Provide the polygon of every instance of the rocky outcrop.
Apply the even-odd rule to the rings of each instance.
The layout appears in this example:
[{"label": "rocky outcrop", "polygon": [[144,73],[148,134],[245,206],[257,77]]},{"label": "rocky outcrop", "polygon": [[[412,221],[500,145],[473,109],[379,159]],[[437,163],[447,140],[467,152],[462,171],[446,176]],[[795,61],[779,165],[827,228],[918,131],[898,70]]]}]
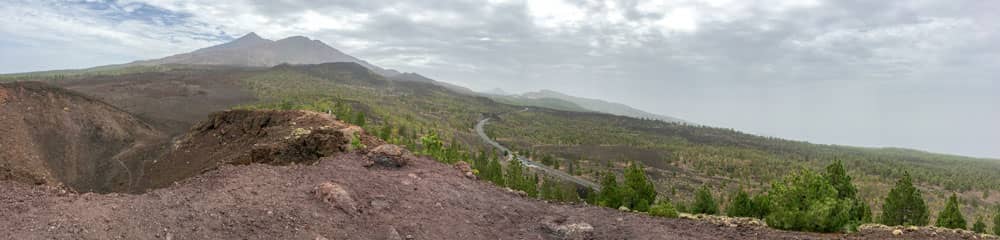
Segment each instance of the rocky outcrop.
[{"label": "rocky outcrop", "polygon": [[307,111],[243,110],[232,110],[212,114],[207,120],[193,127],[191,131],[174,144],[171,151],[161,158],[146,166],[143,188],[155,188],[165,186],[177,181],[223,165],[256,163],[276,165],[301,164],[311,164],[323,157],[331,156],[349,151],[351,136],[355,134],[365,143],[379,144],[383,142],[372,136],[360,134],[357,127],[337,120],[333,115]]},{"label": "rocky outcrop", "polygon": [[404,148],[397,145],[389,144],[383,144],[368,151],[366,158],[368,162],[366,166],[370,167],[375,166],[389,168],[400,168],[406,166],[411,159],[415,157],[414,155]]},{"label": "rocky outcrop", "polygon": [[577,240],[590,239],[594,228],[589,224],[585,222],[568,222],[565,217],[550,217],[542,221],[541,225],[542,229],[552,237],[556,239]]}]

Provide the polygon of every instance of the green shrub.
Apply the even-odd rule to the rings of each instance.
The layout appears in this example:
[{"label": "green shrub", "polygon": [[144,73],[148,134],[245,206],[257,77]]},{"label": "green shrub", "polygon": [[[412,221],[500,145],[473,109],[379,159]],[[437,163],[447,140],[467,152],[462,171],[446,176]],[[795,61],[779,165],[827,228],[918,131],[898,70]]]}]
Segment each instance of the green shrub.
[{"label": "green shrub", "polygon": [[733,217],[755,217],[755,210],[756,208],[750,196],[746,192],[741,189],[739,189],[733,196],[729,205],[726,209],[726,215]]},{"label": "green shrub", "polygon": [[838,198],[837,190],[822,176],[810,170],[803,170],[785,177],[779,182],[775,183],[769,195],[772,201],[770,214],[765,218],[768,225],[779,229],[803,231],[824,232],[833,232],[843,230],[849,219],[850,203]]},{"label": "green shrub", "polygon": [[753,197],[751,201],[752,201],[752,206],[754,207],[752,212],[754,217],[761,219],[763,219],[770,213],[771,205],[770,197],[765,194],[760,194]]},{"label": "green shrub", "polygon": [[359,133],[355,133],[352,137],[351,140],[350,145],[351,143],[352,150],[364,149],[368,147],[364,144],[362,142],[359,136]]},{"label": "green shrub", "polygon": [[678,218],[679,214],[674,205],[667,201],[660,201],[649,208],[649,214],[653,216],[672,218]]},{"label": "green shrub", "polygon": [[711,192],[708,187],[703,185],[697,192],[695,197],[695,201],[691,207],[691,213],[698,214],[718,214],[718,205],[714,199]]},{"label": "green shrub", "polygon": [[982,233],[986,233],[986,224],[983,222],[982,217],[979,217],[972,227],[972,231],[982,234]]}]

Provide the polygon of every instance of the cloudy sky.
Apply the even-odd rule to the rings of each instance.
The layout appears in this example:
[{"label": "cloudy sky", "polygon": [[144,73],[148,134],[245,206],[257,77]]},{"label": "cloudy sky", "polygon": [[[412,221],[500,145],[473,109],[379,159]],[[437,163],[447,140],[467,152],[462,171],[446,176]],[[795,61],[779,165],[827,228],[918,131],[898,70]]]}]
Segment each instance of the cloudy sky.
[{"label": "cloudy sky", "polygon": [[380,66],[418,73],[479,90],[498,88],[511,92],[551,89],[575,95],[621,102],[638,108],[699,123],[742,130],[753,133],[821,143],[867,146],[897,146],[947,153],[1000,158],[1000,8],[1000,1],[927,1],[691,0],[669,1],[536,0],[526,1],[502,0],[476,1],[454,0],[417,1],[345,0],[239,0],[217,1],[166,0],[132,1],[85,1],[6,0],[0,6],[0,73],[87,67],[156,58],[225,42],[252,31],[272,40],[294,35],[310,36]]}]

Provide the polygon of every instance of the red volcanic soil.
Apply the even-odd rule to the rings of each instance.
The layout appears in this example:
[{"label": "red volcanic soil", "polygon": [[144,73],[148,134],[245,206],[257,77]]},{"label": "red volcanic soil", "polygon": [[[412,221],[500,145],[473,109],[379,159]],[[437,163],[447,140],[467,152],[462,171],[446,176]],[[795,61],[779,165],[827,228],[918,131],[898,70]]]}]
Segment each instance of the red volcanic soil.
[{"label": "red volcanic soil", "polygon": [[10,180],[40,184],[62,185],[81,191],[96,191],[100,192],[121,191],[129,189],[138,178],[137,172],[143,160],[155,158],[168,137],[127,112],[82,94],[34,82],[0,84],[0,168],[0,180]]}]

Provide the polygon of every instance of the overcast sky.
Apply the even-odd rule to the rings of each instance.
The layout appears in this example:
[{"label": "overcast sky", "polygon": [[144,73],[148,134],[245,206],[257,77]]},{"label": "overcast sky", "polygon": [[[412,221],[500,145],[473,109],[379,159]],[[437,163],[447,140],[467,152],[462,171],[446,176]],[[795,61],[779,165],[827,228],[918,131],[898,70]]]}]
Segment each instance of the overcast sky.
[{"label": "overcast sky", "polygon": [[5,1],[0,10],[0,73],[88,67],[161,57],[218,44],[253,31],[270,40],[299,34],[323,41],[345,52],[383,67],[412,72],[479,90],[501,88],[509,92],[551,89],[575,95],[625,103],[638,108],[699,123],[759,134],[822,143],[864,146],[893,146],[1000,159],[1000,1],[805,1],[691,0],[687,1],[511,0],[469,1],[447,0],[421,1],[339,0],[225,1],[154,0],[146,1]]}]

